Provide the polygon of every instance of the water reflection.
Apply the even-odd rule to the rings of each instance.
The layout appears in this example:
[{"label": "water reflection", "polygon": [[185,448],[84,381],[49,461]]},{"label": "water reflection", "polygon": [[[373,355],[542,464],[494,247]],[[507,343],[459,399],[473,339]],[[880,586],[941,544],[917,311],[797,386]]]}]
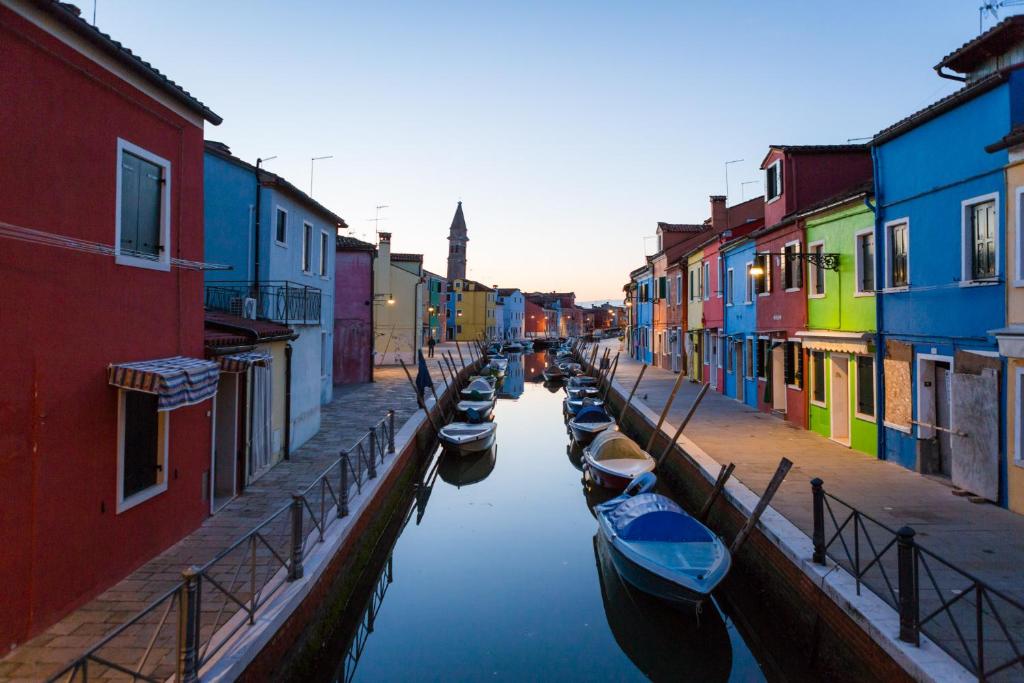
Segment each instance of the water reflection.
[{"label": "water reflection", "polygon": [[503,381],[499,387],[498,395],[502,398],[518,399],[524,391],[525,377],[523,354],[519,353],[507,353],[508,363]]},{"label": "water reflection", "polygon": [[732,650],[728,631],[718,611],[713,604],[707,605],[698,619],[691,613],[676,610],[666,603],[639,591],[623,581],[616,571],[607,543],[600,533],[592,539],[606,617],[617,644],[639,670],[653,681],[699,681],[706,683],[729,680],[732,667]]},{"label": "water reflection", "polygon": [[463,455],[456,452],[445,451],[441,454],[438,466],[438,474],[443,481],[458,488],[481,482],[489,476],[494,469],[496,462],[497,447],[494,446],[486,451],[479,453]]}]

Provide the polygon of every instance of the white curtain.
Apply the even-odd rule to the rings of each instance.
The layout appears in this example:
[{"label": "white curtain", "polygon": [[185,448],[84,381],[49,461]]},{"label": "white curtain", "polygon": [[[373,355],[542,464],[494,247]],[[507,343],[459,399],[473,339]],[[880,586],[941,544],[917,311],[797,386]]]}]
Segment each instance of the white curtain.
[{"label": "white curtain", "polygon": [[269,364],[265,366],[255,365],[251,367],[252,399],[250,414],[251,418],[250,476],[257,475],[263,472],[271,463],[272,397],[272,371]]}]

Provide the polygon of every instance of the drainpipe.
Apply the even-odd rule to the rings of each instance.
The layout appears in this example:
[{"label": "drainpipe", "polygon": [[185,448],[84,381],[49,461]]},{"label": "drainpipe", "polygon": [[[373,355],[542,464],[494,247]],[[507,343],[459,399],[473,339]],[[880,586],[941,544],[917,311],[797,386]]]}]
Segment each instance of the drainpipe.
[{"label": "drainpipe", "polygon": [[284,449],[284,460],[290,460],[291,411],[292,377],[292,356],[293,348],[290,343],[285,345],[285,389],[286,387],[285,400]]},{"label": "drainpipe", "polygon": [[[884,367],[883,312],[884,292],[881,296],[876,293],[876,347],[875,355],[876,383],[875,391],[876,403],[877,451],[876,458],[885,460],[886,432],[884,421],[885,402],[884,389]],[[880,283],[884,284],[883,259],[877,258],[880,248],[884,248],[883,230],[881,212],[883,197],[881,192],[880,175],[877,146],[871,145],[873,172],[873,182],[875,202],[873,207],[865,195],[864,202],[874,212],[876,261],[876,292]]]},{"label": "drainpipe", "polygon": [[369,364],[370,370],[369,382],[374,382],[374,364],[372,360],[374,356],[375,342],[374,302],[373,298],[374,294],[374,259],[377,258],[376,251],[370,253],[369,266],[369,290],[371,297],[366,304],[370,310],[369,320],[370,344],[369,352],[371,360]]},{"label": "drainpipe", "polygon": [[[261,216],[261,186],[259,174],[262,158],[257,158],[255,178],[256,180],[256,193],[254,223],[254,264],[253,284],[254,298],[258,299],[260,272],[260,238]],[[287,444],[285,453],[287,453]]]}]

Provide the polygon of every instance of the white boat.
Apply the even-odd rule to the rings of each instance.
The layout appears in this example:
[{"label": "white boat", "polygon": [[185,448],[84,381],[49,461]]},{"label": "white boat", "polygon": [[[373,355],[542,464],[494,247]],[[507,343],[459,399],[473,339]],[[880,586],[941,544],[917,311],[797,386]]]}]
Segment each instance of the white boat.
[{"label": "white boat", "polygon": [[604,400],[594,397],[577,397],[567,396],[563,403],[564,413],[569,416],[575,416],[584,406],[604,406]]},{"label": "white boat", "polygon": [[571,362],[566,362],[562,363],[559,363],[558,366],[562,371],[568,375],[576,375],[582,371],[582,367],[579,363]]},{"label": "white boat", "polygon": [[569,397],[575,399],[598,396],[601,392],[597,387],[589,386],[575,386],[567,385],[566,390]]},{"label": "white boat", "polygon": [[461,390],[460,394],[464,400],[483,401],[493,400],[495,397],[495,388],[491,383],[482,378],[472,380],[467,387]]},{"label": "white boat", "polygon": [[568,425],[575,441],[582,445],[588,444],[600,433],[614,426],[616,421],[600,406],[587,406],[582,408],[569,420]]},{"label": "white boat", "polygon": [[453,422],[441,428],[438,435],[442,443],[446,446],[464,453],[474,453],[487,450],[494,444],[496,433],[496,423],[492,422],[473,423],[461,422]]},{"label": "white boat", "polygon": [[573,387],[596,386],[597,384],[597,379],[587,375],[579,375],[569,379],[568,385],[571,389]]},{"label": "white boat", "polygon": [[459,416],[465,418],[466,422],[477,423],[487,420],[492,414],[495,404],[495,400],[484,400],[480,401],[468,400],[461,400],[456,404],[456,409]]},{"label": "white boat", "polygon": [[652,492],[657,479],[652,473],[645,473],[629,485],[622,495],[595,507],[600,533],[611,547],[614,565],[620,576],[639,590],[679,605],[699,606],[725,577],[731,566],[731,555],[722,540],[670,499]]},{"label": "white boat", "polygon": [[584,451],[585,466],[596,483],[611,489],[623,489],[635,479],[648,472],[652,472],[655,467],[655,460],[631,439],[619,431],[605,430],[596,437]]}]

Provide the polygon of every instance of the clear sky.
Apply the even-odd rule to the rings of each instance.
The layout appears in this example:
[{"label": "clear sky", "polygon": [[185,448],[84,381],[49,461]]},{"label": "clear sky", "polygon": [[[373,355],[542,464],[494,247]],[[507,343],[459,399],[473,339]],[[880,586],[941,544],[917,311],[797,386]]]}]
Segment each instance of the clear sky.
[{"label": "clear sky", "polygon": [[[745,159],[730,167],[730,204],[761,193],[759,165],[768,144],[830,144],[865,137],[955,89],[956,83],[936,77],[931,66],[978,32],[978,0],[741,1],[593,2],[354,2],[187,0],[98,0],[97,25],[200,98],[225,119],[220,127],[207,126],[206,137],[224,142],[242,159],[278,156],[266,166],[308,190],[311,156],[334,155],[316,166],[314,196],[349,222],[351,235],[373,241],[375,206],[383,203],[381,230],[392,231],[394,251],[424,253],[426,268],[445,274],[447,232],[457,200],[462,199],[469,230],[469,278],[530,290],[575,290],[580,299],[619,298],[629,271],[643,264],[644,236],[653,235],[657,221],[699,222],[708,216],[708,196],[725,192],[724,161]],[[78,0],[85,17],[91,17],[93,0]]]}]

